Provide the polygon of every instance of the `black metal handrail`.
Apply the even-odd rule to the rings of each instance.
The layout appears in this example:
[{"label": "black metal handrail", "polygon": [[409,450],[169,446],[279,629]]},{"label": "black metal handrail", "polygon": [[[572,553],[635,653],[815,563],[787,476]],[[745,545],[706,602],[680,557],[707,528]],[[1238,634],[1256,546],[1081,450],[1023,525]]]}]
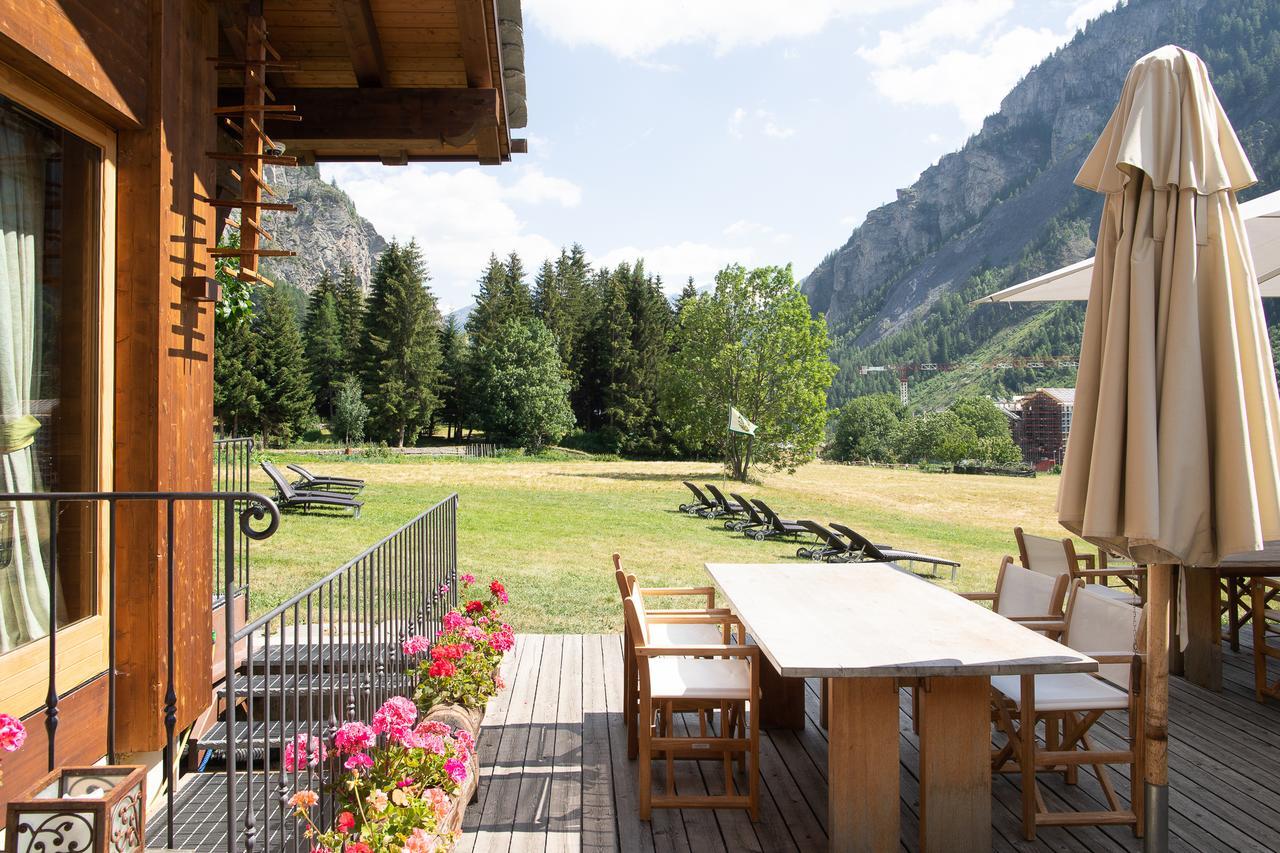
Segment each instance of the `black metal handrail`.
[{"label": "black metal handrail", "polygon": [[[215,439],[213,443],[213,489],[219,492],[250,492],[250,480],[255,443],[253,437]],[[237,593],[247,589],[249,584],[249,537],[241,533],[235,553],[234,565]],[[221,549],[215,549],[212,582],[212,594],[215,602],[221,600],[223,593],[223,564],[224,556]],[[214,529],[215,541],[221,541],[224,527],[234,523],[234,517],[223,512],[224,505],[220,503],[214,512]]]},{"label": "black metal handrail", "polygon": [[[227,661],[244,660],[243,668],[228,665],[225,693],[228,707],[223,744],[226,763],[226,832],[228,850],[306,850],[287,799],[301,787],[319,792],[321,817],[332,818],[331,780],[339,768],[333,759],[312,763],[316,743],[329,743],[342,722],[369,718],[391,695],[411,696],[416,685],[400,645],[413,634],[438,635],[444,613],[457,603],[456,493],[427,510],[356,557],[265,614],[236,630],[230,608],[226,611],[225,652]],[[225,595],[231,596],[235,579],[231,571],[224,572]],[[290,767],[285,767],[285,753],[301,754]]]},{"label": "black metal handrail", "polygon": [[[280,516],[276,505],[265,496],[246,491],[220,492],[93,492],[7,493],[0,495],[0,504],[41,503],[48,505],[48,547],[46,571],[50,620],[48,643],[48,688],[44,709],[48,748],[48,770],[57,768],[57,739],[60,695],[57,687],[59,626],[56,619],[60,578],[58,565],[60,512],[68,503],[94,507],[93,528],[101,523],[101,505],[106,506],[108,583],[106,607],[108,645],[106,742],[108,762],[116,763],[117,668],[117,552],[118,508],[121,503],[153,503],[165,506],[166,553],[165,576],[168,650],[163,715],[165,729],[164,770],[168,808],[167,846],[173,848],[173,807],[175,780],[177,699],[174,656],[175,640],[175,509],[178,504],[201,503],[221,504],[221,511],[226,519],[236,517],[239,523],[223,525],[221,545],[225,566],[232,568],[240,537],[256,540],[268,538],[278,527]],[[267,525],[258,531],[252,524],[267,518]],[[228,587],[234,571],[228,571]]]}]

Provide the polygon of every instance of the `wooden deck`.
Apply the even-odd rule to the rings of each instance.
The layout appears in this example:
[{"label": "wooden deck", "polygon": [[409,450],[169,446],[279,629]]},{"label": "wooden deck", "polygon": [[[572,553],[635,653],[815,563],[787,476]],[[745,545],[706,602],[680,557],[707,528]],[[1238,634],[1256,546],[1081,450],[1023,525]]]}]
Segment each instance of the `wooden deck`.
[{"label": "wooden deck", "polygon": [[[826,733],[817,725],[818,701],[815,682],[808,686],[808,724],[803,732],[767,732],[760,747],[763,778],[761,820],[753,825],[743,811],[655,811],[652,823],[637,819],[635,764],[627,759],[624,727],[620,714],[622,690],[621,639],[616,635],[525,635],[503,667],[508,687],[490,706],[480,744],[482,775],[477,801],[466,811],[462,852],[606,850],[641,851],[819,851],[827,847]],[[1219,695],[1174,679],[1171,688],[1170,765],[1171,834],[1175,850],[1275,851],[1280,843],[1280,705],[1254,702],[1247,645],[1243,654],[1224,649],[1226,687]],[[1126,828],[1042,829],[1036,844],[1021,840],[1019,794],[1016,782],[1002,777],[993,782],[994,841],[996,850],[1102,851],[1141,850],[1141,842]],[[911,731],[908,699],[904,692],[901,724],[902,849],[915,850],[918,831],[917,742]],[[1051,781],[1043,785],[1050,808],[1094,808],[1102,797],[1089,771],[1082,771],[1078,787]],[[676,783],[680,790],[719,792],[718,766],[701,771],[689,762],[680,762]],[[1103,722],[1098,741],[1118,745],[1122,720]]]}]

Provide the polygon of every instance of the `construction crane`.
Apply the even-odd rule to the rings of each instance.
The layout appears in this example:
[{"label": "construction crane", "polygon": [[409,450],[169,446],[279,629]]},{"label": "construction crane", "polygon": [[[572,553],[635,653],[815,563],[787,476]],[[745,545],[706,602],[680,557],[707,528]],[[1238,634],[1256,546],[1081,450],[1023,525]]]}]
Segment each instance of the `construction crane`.
[{"label": "construction crane", "polygon": [[905,407],[909,402],[909,379],[913,374],[941,372],[965,369],[976,370],[1002,370],[1018,368],[1037,369],[1064,367],[1073,369],[1078,367],[1078,356],[1029,356],[1003,357],[997,360],[980,362],[972,361],[944,363],[924,362],[914,362],[885,365],[865,365],[858,368],[859,375],[867,375],[873,373],[894,373],[898,380],[900,400]]}]

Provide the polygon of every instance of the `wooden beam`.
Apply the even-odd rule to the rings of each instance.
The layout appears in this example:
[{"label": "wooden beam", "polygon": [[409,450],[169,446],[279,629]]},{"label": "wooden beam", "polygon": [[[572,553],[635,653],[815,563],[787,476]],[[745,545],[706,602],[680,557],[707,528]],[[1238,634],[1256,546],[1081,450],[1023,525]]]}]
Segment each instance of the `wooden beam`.
[{"label": "wooden beam", "polygon": [[[496,74],[492,61],[491,46],[489,42],[490,17],[496,34],[496,18],[493,7],[493,0],[455,0],[459,26],[460,45],[469,88],[496,88],[495,79],[500,76],[500,72]],[[482,128],[476,135],[476,143],[480,164],[491,165],[502,162],[499,140],[500,127],[496,124],[491,128]]]},{"label": "wooden beam", "polygon": [[379,34],[369,0],[333,0],[334,11],[341,25],[348,47],[357,84],[361,87],[381,87],[389,84],[389,76]]},{"label": "wooden beam", "polygon": [[[293,143],[299,140],[320,144],[358,140],[401,141],[408,143],[423,139],[464,138],[476,130],[498,127],[499,99],[497,89],[428,88],[412,89],[299,88],[281,90],[277,93],[282,101],[296,105],[302,121],[284,125],[271,134],[275,140]],[[220,100],[241,97],[240,90],[221,89]],[[317,146],[297,145],[301,150]]]}]

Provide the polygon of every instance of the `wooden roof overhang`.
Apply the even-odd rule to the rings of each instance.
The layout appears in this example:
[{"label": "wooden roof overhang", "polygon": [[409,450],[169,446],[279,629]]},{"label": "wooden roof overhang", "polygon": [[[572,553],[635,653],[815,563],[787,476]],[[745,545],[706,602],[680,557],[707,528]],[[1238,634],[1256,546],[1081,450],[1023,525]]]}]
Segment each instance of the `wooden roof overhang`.
[{"label": "wooden roof overhang", "polygon": [[[279,54],[279,64],[268,70],[267,83],[277,104],[294,105],[301,120],[274,124],[270,137],[303,163],[322,161],[374,161],[396,166],[413,161],[500,163],[525,150],[525,140],[511,138],[512,129],[524,126],[523,46],[519,0],[255,0],[261,6],[271,47]],[[243,55],[244,2],[226,2],[220,6],[221,56]],[[219,79],[219,104],[232,107],[243,100],[243,76],[224,69]]]}]

